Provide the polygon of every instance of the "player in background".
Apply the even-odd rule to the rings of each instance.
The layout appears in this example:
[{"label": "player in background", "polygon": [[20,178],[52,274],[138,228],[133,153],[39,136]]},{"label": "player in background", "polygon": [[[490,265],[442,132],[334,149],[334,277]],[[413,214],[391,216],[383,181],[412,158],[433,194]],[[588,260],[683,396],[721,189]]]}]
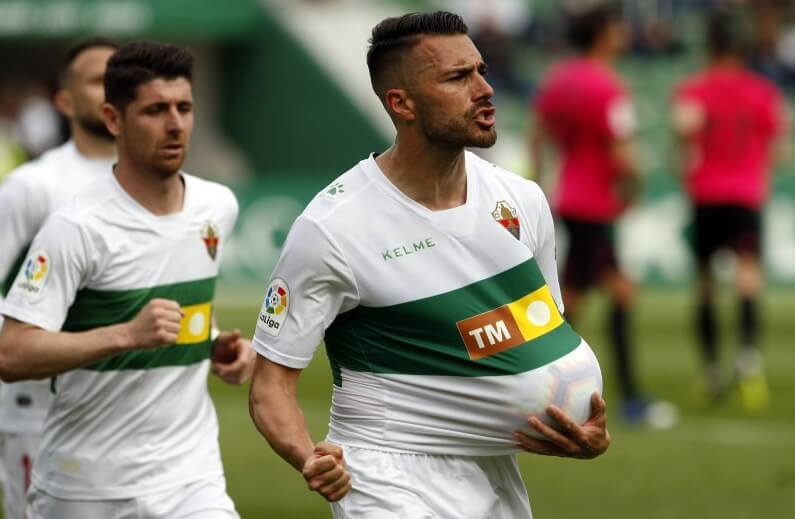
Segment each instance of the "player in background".
[{"label": "player in background", "polygon": [[213,296],[220,258],[237,216],[238,204],[229,188],[181,172],[193,126],[192,74],[193,56],[183,48],[151,42],[131,42],[111,55],[104,77],[103,119],[117,143],[118,163],[103,177],[83,189],[70,203],[50,217],[34,239],[28,256],[1,308],[6,320],[0,339],[0,377],[7,381],[52,378],[54,397],[46,417],[40,451],[33,468],[28,514],[31,519],[170,518],[177,517],[238,518],[226,490],[218,443],[218,422],[207,388],[207,376],[210,369],[227,382],[242,383],[250,376],[255,355],[238,331],[218,332],[211,329]]},{"label": "player in background", "polygon": [[[539,186],[464,151],[467,146],[488,147],[496,142],[493,90],[485,78],[486,66],[458,15],[439,11],[385,19],[373,29],[367,60],[373,88],[395,125],[398,134],[390,149],[363,160],[318,194],[294,223],[272,276],[258,321],[254,343],[258,356],[249,402],[253,421],[276,452],[303,474],[310,488],[331,501],[334,518],[386,517],[531,518],[529,499],[514,455],[522,450],[549,455],[589,458],[602,454],[609,445],[599,366],[589,346],[564,322],[554,254],[554,230],[548,205]],[[334,378],[330,428],[326,441],[315,443],[308,433],[296,395],[297,380],[324,339]],[[574,395],[582,418],[576,421],[553,405],[530,419],[521,402],[546,401],[551,389],[566,381],[553,375],[563,366],[576,366],[578,380],[595,380],[599,392]]]},{"label": "player in background", "polygon": [[[49,214],[67,203],[72,196],[90,182],[110,174],[116,154],[115,140],[106,128],[101,116],[101,109],[104,99],[103,76],[108,58],[118,47],[115,42],[101,37],[79,42],[66,53],[58,74],[59,87],[54,100],[58,109],[68,120],[71,137],[65,144],[47,152],[43,156],[16,169],[0,187],[0,234],[2,241],[0,248],[0,302],[10,286],[33,238]],[[41,435],[43,423],[51,398],[49,381],[25,381],[12,384],[0,384],[0,464],[5,466],[6,477],[3,482],[5,517],[9,519],[23,519],[26,504],[25,497]],[[4,318],[0,314],[0,330]]]},{"label": "player in background", "polygon": [[594,286],[605,289],[610,299],[608,323],[622,405],[622,416],[626,422],[654,427],[669,427],[676,421],[676,410],[670,403],[645,399],[638,386],[633,357],[630,315],[635,296],[634,285],[617,262],[614,239],[614,222],[637,195],[639,180],[638,164],[634,147],[636,119],[629,92],[614,69],[614,63],[623,50],[626,38],[620,8],[609,3],[602,3],[572,16],[569,28],[569,38],[578,55],[555,66],[544,77],[534,100],[535,124],[529,141],[537,178],[545,185],[543,153],[546,141],[551,142],[561,157],[561,167],[554,196],[554,210],[565,228],[568,239],[568,249],[563,269],[562,290],[569,320],[576,320],[582,298]]},{"label": "player in background", "polygon": [[735,359],[735,368],[742,400],[747,409],[754,410],[767,406],[769,398],[758,341],[759,331],[758,301],[762,288],[763,276],[760,258],[761,210],[768,196],[774,146],[777,139],[785,143],[787,120],[784,100],[774,84],[748,69],[743,62],[744,38],[733,14],[721,11],[708,18],[706,26],[708,61],[705,69],[685,79],[676,89],[674,97],[673,124],[683,151],[682,171],[684,187],[693,205],[695,251],[698,269],[696,327],[704,362],[706,392],[712,398],[720,397],[727,385],[720,368],[718,349],[719,341],[714,299],[715,283],[710,262],[716,252],[725,248],[733,251],[737,259],[735,284],[739,299],[739,349]]}]

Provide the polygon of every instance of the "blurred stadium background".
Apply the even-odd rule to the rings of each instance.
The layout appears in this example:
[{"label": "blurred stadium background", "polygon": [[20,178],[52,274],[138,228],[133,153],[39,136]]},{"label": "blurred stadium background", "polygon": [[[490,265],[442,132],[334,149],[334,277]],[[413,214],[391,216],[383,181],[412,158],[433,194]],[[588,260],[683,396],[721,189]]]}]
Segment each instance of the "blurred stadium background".
[{"label": "blurred stadium background", "polygon": [[[409,11],[444,8],[464,14],[491,70],[496,92],[499,140],[484,156],[504,167],[532,178],[525,142],[532,115],[526,110],[535,82],[549,64],[564,54],[563,27],[566,12],[584,0],[313,0],[0,0],[0,178],[16,164],[63,140],[63,127],[48,102],[59,56],[74,39],[97,33],[120,39],[150,37],[187,45],[198,55],[194,86],[197,120],[187,171],[230,184],[241,199],[241,215],[225,254],[217,306],[222,325],[252,332],[264,286],[290,225],[312,195],[369,152],[385,149],[392,137],[391,125],[370,88],[364,58],[369,30],[379,19]],[[636,322],[639,368],[649,390],[681,407],[682,421],[667,432],[632,429],[612,420],[614,443],[607,455],[590,462],[522,456],[521,463],[537,518],[795,518],[795,319],[795,164],[780,164],[764,223],[764,251],[770,289],[765,299],[763,343],[773,401],[769,409],[749,416],[733,398],[714,408],[697,399],[698,359],[690,329],[692,262],[687,243],[688,210],[673,174],[673,143],[668,122],[668,103],[674,82],[702,64],[700,14],[724,2],[716,0],[623,0],[631,28],[632,46],[619,66],[631,88],[639,114],[641,152],[646,184],[643,201],[622,219],[619,232],[621,259],[642,287]],[[221,421],[221,441],[230,492],[244,518],[330,518],[325,502],[307,491],[300,476],[274,455],[255,430],[247,414],[246,389],[227,387],[213,379],[210,384]],[[795,2],[749,0],[739,3],[756,38],[755,64],[780,83],[791,101],[795,79]],[[300,398],[316,440],[326,431],[331,381],[326,360],[321,352],[302,378]],[[579,326],[602,360],[610,403],[611,358],[599,326],[602,302],[595,296]],[[734,305],[728,290],[722,299],[723,340],[732,347]],[[729,257],[717,266],[729,281],[733,265]]]}]

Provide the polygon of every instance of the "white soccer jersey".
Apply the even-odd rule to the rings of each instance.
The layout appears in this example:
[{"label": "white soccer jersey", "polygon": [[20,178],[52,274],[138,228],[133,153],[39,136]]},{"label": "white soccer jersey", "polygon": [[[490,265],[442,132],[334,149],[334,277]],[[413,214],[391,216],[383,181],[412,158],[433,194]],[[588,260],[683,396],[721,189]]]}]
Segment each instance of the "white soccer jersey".
[{"label": "white soccer jersey", "polygon": [[[92,159],[82,156],[78,151],[73,141],[68,142],[44,154],[36,160],[20,166],[0,185],[0,269],[0,302],[18,271],[18,265],[36,233],[50,214],[67,203],[80,189],[104,175],[109,175],[112,169],[113,159]],[[0,383],[0,432],[25,433],[39,433],[51,399],[49,383],[45,381],[26,381],[9,385]],[[4,318],[0,314],[0,330]]]},{"label": "white soccer jersey", "polygon": [[85,188],[64,210],[54,213],[33,241],[30,252],[1,309],[8,316],[49,330],[80,331],[130,321],[151,298],[176,299],[185,314],[175,346],[120,354],[55,378],[55,397],[46,418],[40,454],[34,465],[33,484],[52,496],[69,499],[120,499],[162,490],[222,473],[217,437],[217,418],[206,387],[209,367],[211,306],[221,252],[237,217],[237,202],[230,189],[183,173],[186,193],[182,212],[156,217],[124,192],[113,174]]},{"label": "white soccer jersey", "polygon": [[553,223],[545,197],[536,184],[505,171],[466,152],[467,200],[461,207],[433,212],[404,195],[383,175],[372,156],[358,164],[317,195],[293,225],[271,279],[257,324],[254,345],[258,353],[277,363],[294,368],[307,367],[320,340],[324,338],[335,379],[328,440],[345,445],[398,451],[469,455],[495,455],[518,451],[510,433],[526,426],[527,410],[535,399],[543,399],[537,388],[549,378],[546,367],[571,354],[599,371],[589,348],[562,318],[563,308],[556,271]]}]

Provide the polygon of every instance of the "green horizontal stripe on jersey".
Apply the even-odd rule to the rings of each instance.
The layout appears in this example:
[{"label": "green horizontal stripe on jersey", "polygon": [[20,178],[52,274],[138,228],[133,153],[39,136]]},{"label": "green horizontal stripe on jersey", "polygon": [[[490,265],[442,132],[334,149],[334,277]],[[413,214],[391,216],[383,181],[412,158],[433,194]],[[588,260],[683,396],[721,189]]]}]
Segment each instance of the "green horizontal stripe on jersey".
[{"label": "green horizontal stripe on jersey", "polygon": [[[70,308],[62,330],[76,332],[89,330],[98,327],[123,323],[132,320],[143,307],[152,299],[159,298],[174,300],[182,306],[206,303],[212,301],[215,289],[215,277],[147,288],[126,290],[107,290],[85,289],[78,291],[74,302]],[[211,341],[209,340],[189,345],[177,345],[148,350],[126,352],[107,358],[83,369],[100,371],[123,370],[136,370],[170,366],[187,366],[210,358]]]},{"label": "green horizontal stripe on jersey", "polygon": [[533,258],[494,276],[452,291],[422,299],[385,307],[358,307],[337,317],[325,334],[325,341],[336,384],[341,385],[339,373],[341,367],[355,371],[383,373],[463,376],[467,377],[509,375],[525,372],[547,364],[574,350],[582,340],[567,323],[538,338],[494,355],[477,360],[470,359],[455,322],[495,309],[516,300],[545,285],[545,280]]}]

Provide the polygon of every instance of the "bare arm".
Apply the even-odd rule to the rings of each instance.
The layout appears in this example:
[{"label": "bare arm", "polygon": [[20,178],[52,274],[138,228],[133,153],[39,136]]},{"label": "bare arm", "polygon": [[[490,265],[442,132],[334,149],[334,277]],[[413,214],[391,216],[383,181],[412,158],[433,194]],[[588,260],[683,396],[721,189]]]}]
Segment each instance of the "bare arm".
[{"label": "bare arm", "polygon": [[47,378],[91,364],[109,356],[131,350],[154,348],[175,343],[182,313],[177,302],[161,299],[152,299],[131,322],[98,328],[83,332],[57,332],[47,331],[33,325],[8,317],[0,335],[0,377],[3,381],[12,382],[21,380]]},{"label": "bare arm", "polygon": [[543,128],[540,121],[536,121],[531,130],[529,141],[529,149],[531,157],[531,162],[533,170],[533,177],[540,185],[544,185],[544,157],[545,137]]},{"label": "bare arm", "polygon": [[251,417],[257,428],[277,454],[302,473],[311,490],[319,492],[327,501],[335,501],[342,498],[351,489],[350,476],[345,465],[341,448],[326,442],[314,443],[309,435],[304,417],[297,400],[296,389],[301,370],[282,366],[258,355],[251,384],[249,403]]}]

